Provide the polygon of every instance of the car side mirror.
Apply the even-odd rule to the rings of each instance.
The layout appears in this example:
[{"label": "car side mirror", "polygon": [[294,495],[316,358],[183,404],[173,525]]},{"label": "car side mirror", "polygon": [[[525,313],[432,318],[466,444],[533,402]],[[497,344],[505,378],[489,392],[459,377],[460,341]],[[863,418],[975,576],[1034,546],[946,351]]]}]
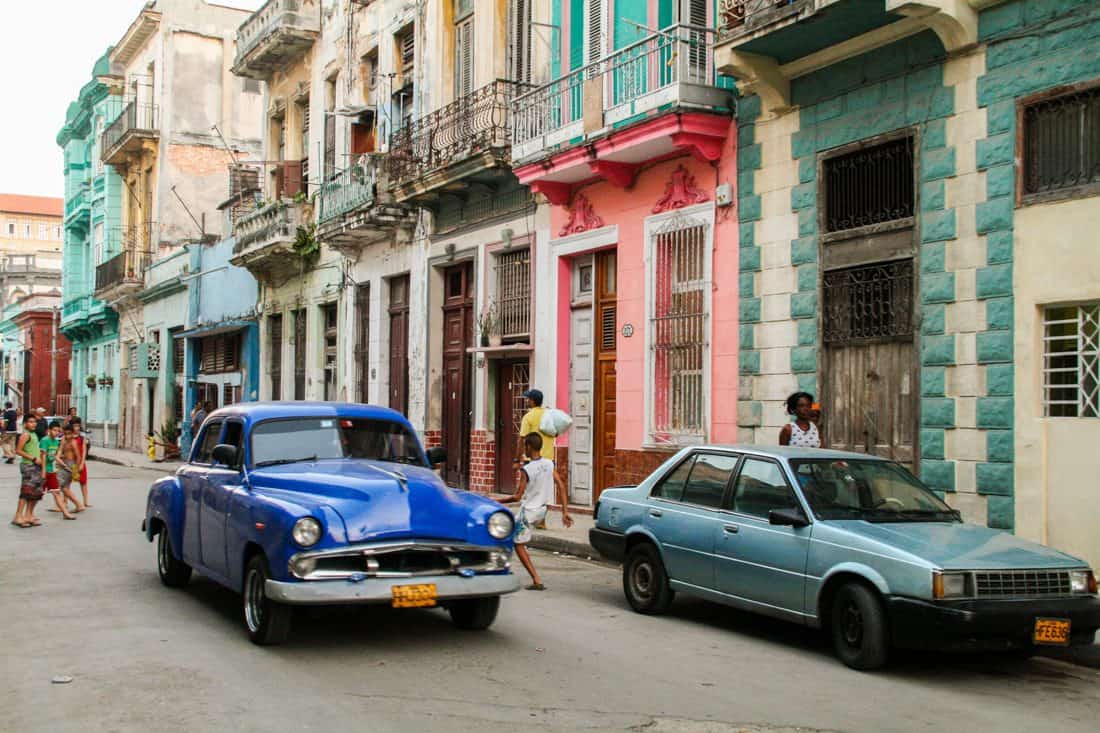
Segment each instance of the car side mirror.
[{"label": "car side mirror", "polygon": [[773,525],[784,526],[789,526],[798,528],[807,526],[810,523],[800,508],[782,508],[770,510],[768,514],[769,523]]},{"label": "car side mirror", "polygon": [[447,452],[445,448],[438,446],[427,449],[426,454],[429,464],[434,467],[444,463],[447,461]]},{"label": "car side mirror", "polygon": [[214,461],[219,464],[228,467],[236,467],[238,462],[238,451],[236,447],[228,444],[219,444],[214,447],[212,454]]}]

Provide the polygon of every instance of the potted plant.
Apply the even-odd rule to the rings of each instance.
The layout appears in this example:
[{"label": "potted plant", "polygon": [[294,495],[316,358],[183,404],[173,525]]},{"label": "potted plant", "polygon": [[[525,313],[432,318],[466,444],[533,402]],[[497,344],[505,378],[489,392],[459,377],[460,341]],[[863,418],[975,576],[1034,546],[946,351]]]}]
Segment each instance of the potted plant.
[{"label": "potted plant", "polygon": [[178,442],[179,436],[179,429],[174,420],[168,420],[162,427],[159,433],[156,434],[156,444],[163,449],[163,460],[169,460],[179,459],[180,454],[180,450]]},{"label": "potted plant", "polygon": [[98,380],[98,383],[103,386],[113,386],[113,377],[106,375],[101,375]]},{"label": "potted plant", "polygon": [[85,385],[89,388],[93,390],[97,387],[97,379],[95,375],[87,375],[85,379]]}]

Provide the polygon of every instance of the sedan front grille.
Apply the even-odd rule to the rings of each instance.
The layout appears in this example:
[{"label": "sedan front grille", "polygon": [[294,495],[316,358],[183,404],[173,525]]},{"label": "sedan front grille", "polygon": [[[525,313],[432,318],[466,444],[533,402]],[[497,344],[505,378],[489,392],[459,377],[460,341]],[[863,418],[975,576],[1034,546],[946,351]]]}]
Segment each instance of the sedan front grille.
[{"label": "sedan front grille", "polygon": [[981,571],[974,573],[976,596],[983,598],[1008,598],[1062,596],[1071,594],[1070,571],[1058,570],[1014,570],[1012,571]]},{"label": "sedan front grille", "polygon": [[471,572],[493,572],[508,568],[507,552],[495,548],[433,542],[413,541],[354,546],[338,549],[301,553],[291,558],[290,570],[296,577],[313,580],[349,578],[358,575],[377,578],[402,578]]}]

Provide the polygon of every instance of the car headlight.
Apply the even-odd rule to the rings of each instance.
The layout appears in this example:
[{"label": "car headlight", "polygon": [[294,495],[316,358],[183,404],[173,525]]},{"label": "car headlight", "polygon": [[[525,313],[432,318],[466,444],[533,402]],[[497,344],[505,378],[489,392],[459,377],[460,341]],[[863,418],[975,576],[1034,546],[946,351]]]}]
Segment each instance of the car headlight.
[{"label": "car headlight", "polygon": [[1078,570],[1070,572],[1071,593],[1076,594],[1097,594],[1097,581],[1094,573],[1090,570]]},{"label": "car headlight", "polygon": [[972,595],[970,585],[971,574],[967,573],[949,572],[934,572],[933,577],[933,598],[938,600],[945,599],[964,598]]},{"label": "car headlight", "polygon": [[490,516],[487,522],[487,528],[490,536],[496,539],[501,540],[507,539],[512,535],[514,528],[514,522],[510,515],[504,511],[498,511]]},{"label": "car headlight", "polygon": [[295,543],[302,547],[309,547],[314,545],[321,539],[322,533],[322,528],[320,522],[316,519],[312,517],[303,517],[296,521],[292,530],[292,537]]}]

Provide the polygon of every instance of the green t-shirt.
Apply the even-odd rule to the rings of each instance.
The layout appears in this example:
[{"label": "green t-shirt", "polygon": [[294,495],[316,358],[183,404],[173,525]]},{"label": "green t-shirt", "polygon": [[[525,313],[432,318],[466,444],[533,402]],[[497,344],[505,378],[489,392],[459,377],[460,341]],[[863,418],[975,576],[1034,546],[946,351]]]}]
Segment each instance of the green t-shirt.
[{"label": "green t-shirt", "polygon": [[52,473],[55,471],[54,462],[60,447],[60,440],[50,437],[41,440],[39,443],[40,450],[45,453],[46,459],[46,473]]},{"label": "green t-shirt", "polygon": [[39,439],[36,433],[32,432],[25,432],[28,438],[23,447],[23,452],[33,457],[36,460],[29,460],[26,458],[21,458],[21,462],[28,465],[36,462],[40,455],[40,450]]}]

